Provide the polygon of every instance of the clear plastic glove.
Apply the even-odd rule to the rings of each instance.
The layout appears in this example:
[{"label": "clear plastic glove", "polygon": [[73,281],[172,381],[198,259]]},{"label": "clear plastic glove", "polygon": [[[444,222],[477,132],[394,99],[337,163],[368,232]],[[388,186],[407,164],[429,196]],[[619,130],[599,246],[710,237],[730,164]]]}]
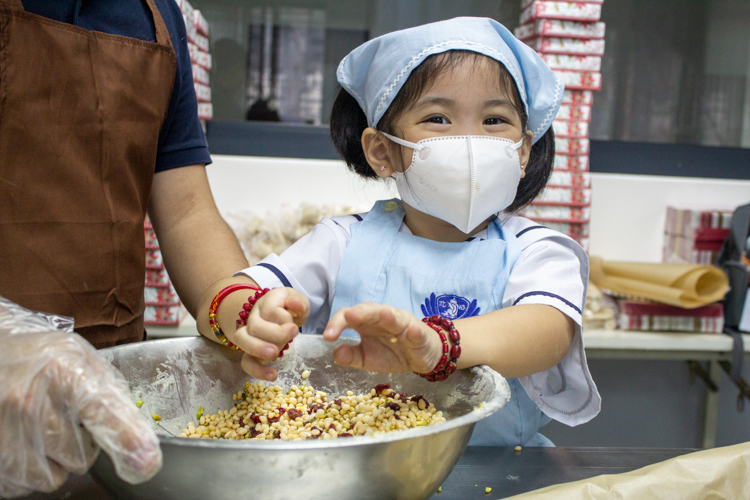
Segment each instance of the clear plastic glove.
[{"label": "clear plastic glove", "polygon": [[119,476],[130,483],[144,482],[154,476],[161,467],[162,457],[157,436],[147,421],[142,417],[129,395],[129,390],[124,378],[79,335],[60,330],[73,325],[64,318],[34,313],[0,297],[0,497],[20,496],[34,490],[52,492],[66,481],[69,472],[82,474],[91,466],[101,446],[111,457]]}]

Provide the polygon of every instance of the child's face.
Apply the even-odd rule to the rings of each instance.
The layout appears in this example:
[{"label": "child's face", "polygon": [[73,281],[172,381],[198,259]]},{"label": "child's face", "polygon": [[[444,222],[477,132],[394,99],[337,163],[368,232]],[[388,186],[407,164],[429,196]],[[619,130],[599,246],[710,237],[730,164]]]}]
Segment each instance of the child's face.
[{"label": "child's face", "polygon": [[[394,124],[396,129],[402,133],[405,140],[416,143],[420,140],[441,136],[478,135],[506,138],[516,142],[524,136],[521,119],[513,104],[512,99],[501,86],[499,79],[498,63],[485,57],[473,60],[468,59],[458,65],[452,70],[439,75],[432,86],[425,91],[413,106],[401,114]],[[522,166],[527,164],[531,147],[531,138],[530,133],[519,151]],[[401,165],[393,165],[399,171],[411,163],[413,151],[408,148],[401,148]]]}]

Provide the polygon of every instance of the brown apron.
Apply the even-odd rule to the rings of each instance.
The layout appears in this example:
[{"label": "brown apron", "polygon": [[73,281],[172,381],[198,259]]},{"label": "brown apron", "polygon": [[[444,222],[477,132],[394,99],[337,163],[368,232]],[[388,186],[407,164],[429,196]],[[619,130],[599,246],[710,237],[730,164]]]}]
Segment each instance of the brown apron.
[{"label": "brown apron", "polygon": [[153,179],[159,134],[169,106],[175,78],[176,58],[167,28],[153,0],[146,0],[155,25],[156,43],[92,31],[25,12],[20,0],[0,0],[0,295],[31,309],[74,317],[76,329],[98,348],[143,339],[145,248],[143,224]]}]

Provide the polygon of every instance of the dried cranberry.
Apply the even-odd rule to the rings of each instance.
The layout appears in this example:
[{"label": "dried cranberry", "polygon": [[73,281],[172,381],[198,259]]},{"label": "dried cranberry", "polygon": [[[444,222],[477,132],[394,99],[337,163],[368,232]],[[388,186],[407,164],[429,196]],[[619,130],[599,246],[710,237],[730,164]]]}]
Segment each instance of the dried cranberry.
[{"label": "dried cranberry", "polygon": [[338,437],[350,437],[354,436],[350,433],[347,433],[346,432],[338,434]]},{"label": "dried cranberry", "polygon": [[280,416],[276,416],[272,417],[268,417],[267,419],[269,424],[272,423],[278,422],[280,420]]},{"label": "dried cranberry", "polygon": [[302,416],[302,412],[299,411],[295,409],[290,409],[287,413],[290,420],[294,420]]},{"label": "dried cranberry", "polygon": [[312,440],[320,438],[318,437],[320,436],[311,435],[306,438],[306,440]]},{"label": "dried cranberry", "polygon": [[405,393],[399,393],[397,396],[402,400],[404,400],[408,399],[408,395]]},{"label": "dried cranberry", "polygon": [[274,436],[273,439],[280,439],[280,431],[278,430],[276,430],[273,435]]},{"label": "dried cranberry", "polygon": [[328,429],[335,429],[335,424],[331,423],[330,425],[329,423]]},{"label": "dried cranberry", "polygon": [[387,402],[385,406],[390,409],[391,409],[395,412],[401,410],[401,406],[397,403],[393,402]]},{"label": "dried cranberry", "polygon": [[380,394],[386,389],[390,389],[390,384],[379,384],[375,386],[375,388],[376,394]]},{"label": "dried cranberry", "polygon": [[250,418],[252,422],[256,424],[261,423],[260,415],[256,414],[252,414]]},{"label": "dried cranberry", "polygon": [[282,407],[275,409],[278,411],[279,415],[280,416],[286,413],[288,411],[284,408],[280,408]]},{"label": "dried cranberry", "polygon": [[240,417],[239,422],[240,427],[244,427],[245,425],[244,421],[244,417]]},{"label": "dried cranberry", "polygon": [[411,396],[411,401],[417,403],[421,400],[423,400],[427,406],[429,406],[429,402],[422,396],[421,395],[417,395],[412,397]]},{"label": "dried cranberry", "polygon": [[335,399],[333,402],[334,405],[338,405],[340,407],[342,406],[342,402],[341,399]]},{"label": "dried cranberry", "polygon": [[316,413],[319,409],[323,409],[323,406],[319,404],[315,403],[311,405],[310,406],[310,413],[312,414]]},{"label": "dried cranberry", "polygon": [[251,438],[253,438],[257,436],[263,432],[256,430],[253,427],[250,431]]}]

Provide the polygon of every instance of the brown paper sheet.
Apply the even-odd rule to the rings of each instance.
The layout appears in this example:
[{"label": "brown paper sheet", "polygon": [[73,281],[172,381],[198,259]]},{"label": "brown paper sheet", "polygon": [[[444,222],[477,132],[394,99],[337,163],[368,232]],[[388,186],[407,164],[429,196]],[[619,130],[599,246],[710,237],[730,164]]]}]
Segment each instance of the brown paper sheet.
[{"label": "brown paper sheet", "polygon": [[600,288],[616,293],[632,297],[646,299],[675,306],[691,309],[717,302],[723,299],[728,290],[728,279],[722,270],[715,266],[707,265],[669,264],[604,261],[601,257],[590,256],[590,280]]},{"label": "brown paper sheet", "polygon": [[663,500],[750,499],[750,442],[737,445],[706,450],[678,457],[630,472],[616,475],[604,475],[584,480],[553,486],[527,493],[510,497],[514,500]]}]

